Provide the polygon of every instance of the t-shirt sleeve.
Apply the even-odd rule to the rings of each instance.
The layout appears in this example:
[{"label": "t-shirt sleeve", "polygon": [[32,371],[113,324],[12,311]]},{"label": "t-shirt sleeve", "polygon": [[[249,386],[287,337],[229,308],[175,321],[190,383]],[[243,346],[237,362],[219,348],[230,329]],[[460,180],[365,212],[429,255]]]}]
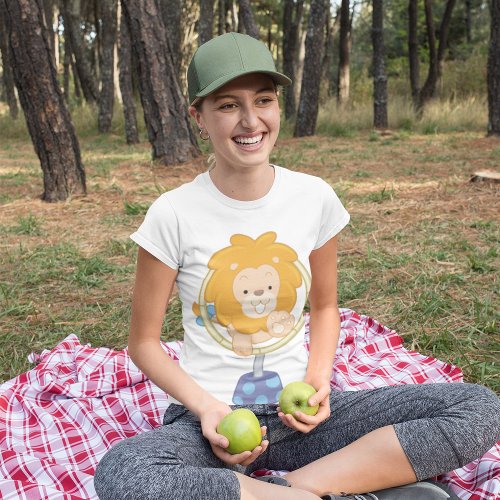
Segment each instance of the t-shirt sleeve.
[{"label": "t-shirt sleeve", "polygon": [[177,270],[180,266],[180,240],[178,219],[174,210],[166,195],[161,195],[149,208],[143,222],[136,232],[130,235],[131,239],[166,265]]},{"label": "t-shirt sleeve", "polygon": [[314,250],[322,246],[330,239],[340,232],[348,223],[350,219],[350,215],[345,208],[333,189],[329,184],[322,180],[321,190],[322,198],[322,214],[318,237]]}]

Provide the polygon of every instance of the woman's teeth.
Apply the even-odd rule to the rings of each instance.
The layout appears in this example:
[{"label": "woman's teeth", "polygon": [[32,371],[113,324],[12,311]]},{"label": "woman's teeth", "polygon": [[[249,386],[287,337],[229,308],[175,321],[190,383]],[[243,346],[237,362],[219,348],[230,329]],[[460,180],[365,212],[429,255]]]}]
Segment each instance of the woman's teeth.
[{"label": "woman's teeth", "polygon": [[264,134],[260,134],[260,135],[253,137],[238,137],[234,138],[234,141],[241,144],[255,144],[261,141]]}]

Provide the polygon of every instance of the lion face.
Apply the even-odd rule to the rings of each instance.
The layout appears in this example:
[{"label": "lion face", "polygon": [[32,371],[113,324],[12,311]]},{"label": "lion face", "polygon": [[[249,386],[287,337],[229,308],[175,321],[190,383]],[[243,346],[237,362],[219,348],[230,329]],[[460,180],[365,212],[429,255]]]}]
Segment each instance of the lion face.
[{"label": "lion face", "polygon": [[280,279],[278,273],[275,268],[270,265],[264,264],[256,268],[246,268],[240,271],[235,277],[233,284],[233,292],[236,299],[241,305],[243,313],[250,318],[262,318],[268,315],[276,309],[278,296],[280,285]]},{"label": "lion face", "polygon": [[217,321],[224,326],[229,326],[238,332],[244,334],[252,334],[262,331],[267,331],[267,319],[272,312],[278,310],[290,313],[294,307],[297,299],[297,289],[302,285],[302,277],[294,263],[298,258],[296,252],[287,245],[276,242],[276,232],[266,232],[256,239],[237,233],[230,238],[231,245],[220,250],[213,254],[209,261],[208,266],[213,273],[207,284],[204,297],[206,302],[214,304]]}]

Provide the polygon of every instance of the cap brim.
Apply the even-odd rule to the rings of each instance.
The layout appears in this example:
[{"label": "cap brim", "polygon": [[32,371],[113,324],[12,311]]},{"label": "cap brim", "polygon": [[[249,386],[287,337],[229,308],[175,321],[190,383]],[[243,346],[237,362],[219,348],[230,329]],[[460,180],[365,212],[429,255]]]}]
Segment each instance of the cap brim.
[{"label": "cap brim", "polygon": [[257,69],[250,69],[241,71],[227,74],[216,80],[196,94],[196,98],[192,101],[191,105],[193,105],[201,98],[205,97],[231,81],[247,74],[258,73],[264,74],[270,76],[278,85],[287,86],[291,84],[292,82],[290,78],[283,74],[275,71],[269,71]]}]

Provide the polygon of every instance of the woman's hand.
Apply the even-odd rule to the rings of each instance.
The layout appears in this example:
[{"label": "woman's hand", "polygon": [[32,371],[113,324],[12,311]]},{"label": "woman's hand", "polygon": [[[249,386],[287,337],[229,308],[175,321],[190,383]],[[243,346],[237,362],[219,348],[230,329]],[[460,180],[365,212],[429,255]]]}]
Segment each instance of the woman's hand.
[{"label": "woman's hand", "polygon": [[[203,435],[209,442],[215,455],[224,462],[230,465],[248,465],[255,461],[267,449],[268,443],[267,439],[264,441],[252,451],[248,451],[238,454],[231,454],[225,450],[229,445],[228,439],[224,436],[217,433],[217,427],[220,421],[228,414],[232,411],[228,405],[222,402],[218,403],[209,407],[200,415],[200,419]],[[267,427],[261,427],[262,436],[266,435]]]},{"label": "woman's hand", "polygon": [[294,414],[285,414],[282,412],[280,407],[278,407],[278,415],[283,424],[288,427],[304,433],[307,433],[311,431],[330,416],[330,398],[329,398],[331,390],[329,381],[316,383],[308,379],[304,380],[318,390],[308,401],[310,406],[320,405],[318,411],[313,417],[300,412],[294,412]]}]

